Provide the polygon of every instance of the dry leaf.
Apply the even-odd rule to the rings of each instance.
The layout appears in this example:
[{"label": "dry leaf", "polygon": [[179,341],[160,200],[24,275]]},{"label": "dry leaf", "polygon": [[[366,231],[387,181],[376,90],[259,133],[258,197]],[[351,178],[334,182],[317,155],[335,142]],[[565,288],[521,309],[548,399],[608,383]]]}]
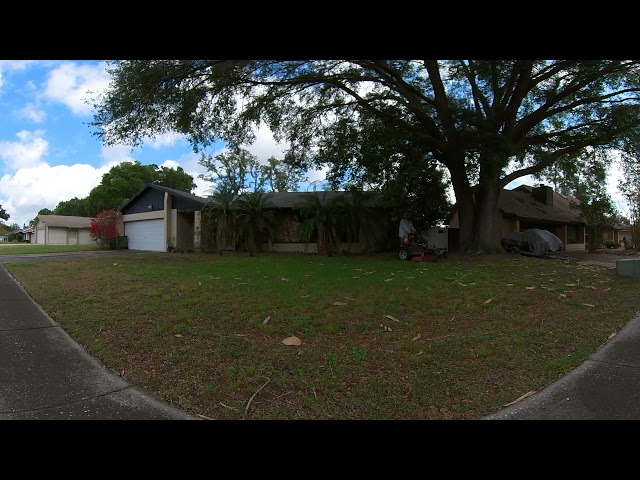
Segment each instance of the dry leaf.
[{"label": "dry leaf", "polygon": [[203,284],[201,282],[197,282],[199,283],[197,284],[201,286]]},{"label": "dry leaf", "polygon": [[288,283],[289,279],[282,277],[281,280],[283,281],[287,281]]},{"label": "dry leaf", "polygon": [[571,286],[569,287],[577,286],[577,284],[573,283],[568,283],[564,285],[567,286]]},{"label": "dry leaf", "polygon": [[216,280],[221,279],[221,277],[212,277],[210,278]]},{"label": "dry leaf", "polygon": [[339,306],[343,306],[348,304],[344,302],[343,302],[334,302],[333,305]]},{"label": "dry leaf", "polygon": [[613,332],[608,338],[608,340],[614,337],[615,335],[616,337],[616,332]]},{"label": "dry leaf", "polygon": [[380,324],[380,328],[381,327],[383,331],[390,331],[388,332],[392,331],[392,329],[386,325],[382,324]]},{"label": "dry leaf", "polygon": [[386,282],[393,280],[393,278],[387,278],[389,279],[385,279],[385,283]]},{"label": "dry leaf", "polygon": [[419,356],[423,354],[423,351],[419,351],[417,354],[417,356]]},{"label": "dry leaf", "polygon": [[119,264],[117,263],[113,263],[114,266],[117,266]]},{"label": "dry leaf", "polygon": [[514,284],[513,283],[510,283],[506,284],[506,286],[514,286]]},{"label": "dry leaf", "polygon": [[566,297],[568,295],[561,293],[560,292],[559,296],[564,297]]},{"label": "dry leaf", "polygon": [[460,285],[465,287],[469,285],[462,283],[458,282],[459,284]]},{"label": "dry leaf", "polygon": [[417,339],[421,338],[421,334],[419,334],[415,336],[410,340],[414,341],[419,340]]},{"label": "dry leaf", "polygon": [[484,300],[484,304],[487,304],[491,302],[495,297],[488,299],[485,301]]},{"label": "dry leaf", "polygon": [[348,297],[344,296],[346,297],[342,297],[348,300],[356,301],[355,300],[355,299]]},{"label": "dry leaf", "polygon": [[589,307],[595,307],[595,305],[586,303],[582,304]]},{"label": "dry leaf", "polygon": [[262,323],[265,324],[267,324],[270,319],[270,315],[268,316],[264,319]]},{"label": "dry leaf", "polygon": [[415,277],[411,276],[408,276],[404,278],[408,279],[415,279]]},{"label": "dry leaf", "polygon": [[184,336],[181,334],[175,334],[174,336],[178,338],[182,338]]},{"label": "dry leaf", "polygon": [[302,340],[295,336],[291,336],[282,340],[282,344],[289,346],[298,346],[302,344]]},{"label": "dry leaf", "polygon": [[398,322],[400,321],[396,318],[390,315],[384,314],[386,315],[382,315],[385,317],[389,319],[394,321]]},{"label": "dry leaf", "polygon": [[531,290],[532,290],[536,288],[535,286],[528,286],[524,288]]},{"label": "dry leaf", "polygon": [[359,276],[355,276],[351,277],[354,279],[361,278]]}]

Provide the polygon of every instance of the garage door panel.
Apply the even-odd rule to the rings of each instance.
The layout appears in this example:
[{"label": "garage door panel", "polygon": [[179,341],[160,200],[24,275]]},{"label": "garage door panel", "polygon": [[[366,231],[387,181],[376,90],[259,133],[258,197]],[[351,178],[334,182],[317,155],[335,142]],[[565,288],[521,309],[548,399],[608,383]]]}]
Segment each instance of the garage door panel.
[{"label": "garage door panel", "polygon": [[144,220],[128,222],[124,223],[125,231],[124,235],[127,236],[128,248],[132,250],[159,251],[165,251],[164,244],[164,219],[153,219],[151,220]]},{"label": "garage door panel", "polygon": [[36,236],[37,244],[45,244],[45,228],[43,227],[44,228],[39,228],[37,229]]}]

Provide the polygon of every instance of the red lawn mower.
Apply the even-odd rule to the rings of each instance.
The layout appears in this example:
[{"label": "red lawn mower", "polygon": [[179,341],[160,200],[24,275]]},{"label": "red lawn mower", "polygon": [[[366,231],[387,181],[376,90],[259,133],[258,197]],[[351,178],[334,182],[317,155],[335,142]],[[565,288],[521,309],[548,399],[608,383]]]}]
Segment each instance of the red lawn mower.
[{"label": "red lawn mower", "polygon": [[409,260],[417,262],[423,262],[428,261],[435,262],[440,258],[447,258],[447,249],[429,245],[428,236],[419,235],[409,220],[401,219],[399,231],[401,243],[398,253],[398,257],[402,260]]}]

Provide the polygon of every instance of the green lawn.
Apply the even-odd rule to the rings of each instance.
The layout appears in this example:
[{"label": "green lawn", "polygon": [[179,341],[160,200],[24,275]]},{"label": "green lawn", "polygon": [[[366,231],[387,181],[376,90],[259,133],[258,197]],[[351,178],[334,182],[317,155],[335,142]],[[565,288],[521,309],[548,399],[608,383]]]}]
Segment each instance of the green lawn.
[{"label": "green lawn", "polygon": [[[429,264],[397,260],[393,254],[374,257],[321,257],[313,255],[262,254],[257,256],[157,254],[151,253],[50,262],[10,263],[5,266],[54,319],[90,353],[131,382],[156,394],[171,404],[209,419],[477,419],[533,390],[540,389],[579,364],[640,310],[640,289],[637,282],[604,268],[557,260],[508,255],[455,257]],[[298,347],[282,344],[291,335],[303,342]]]},{"label": "green lawn", "polygon": [[64,252],[85,251],[100,250],[95,244],[87,245],[44,245],[20,243],[15,244],[9,243],[4,243],[0,242],[0,255],[28,254],[29,253],[53,253]]}]

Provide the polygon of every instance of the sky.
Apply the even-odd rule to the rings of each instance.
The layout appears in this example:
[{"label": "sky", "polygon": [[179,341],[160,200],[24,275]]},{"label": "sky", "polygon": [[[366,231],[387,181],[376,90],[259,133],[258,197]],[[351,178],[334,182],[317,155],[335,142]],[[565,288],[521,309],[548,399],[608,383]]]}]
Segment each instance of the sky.
[{"label": "sky", "polygon": [[[204,197],[212,186],[198,177],[206,171],[198,164],[198,157],[184,138],[178,135],[166,136],[144,142],[143,146],[132,150],[128,145],[104,147],[88,124],[93,120],[93,109],[86,101],[93,92],[97,93],[107,88],[110,78],[106,71],[106,63],[95,60],[0,60],[0,204],[10,216],[8,224],[18,223],[19,227],[29,223],[41,208],[54,209],[60,201],[86,197],[92,189],[100,183],[103,174],[118,163],[138,161],[143,164],[154,164],[171,168],[181,167],[192,176],[197,187],[192,193]],[[264,163],[270,157],[282,158],[286,146],[275,142],[267,127],[258,130],[256,143],[245,148]],[[616,188],[618,173],[614,171],[609,181],[609,191],[614,201],[621,202],[622,198]],[[506,187],[511,188],[523,183],[533,185],[533,178],[522,177]],[[324,176],[322,170],[308,174],[310,181],[322,180]]]}]

